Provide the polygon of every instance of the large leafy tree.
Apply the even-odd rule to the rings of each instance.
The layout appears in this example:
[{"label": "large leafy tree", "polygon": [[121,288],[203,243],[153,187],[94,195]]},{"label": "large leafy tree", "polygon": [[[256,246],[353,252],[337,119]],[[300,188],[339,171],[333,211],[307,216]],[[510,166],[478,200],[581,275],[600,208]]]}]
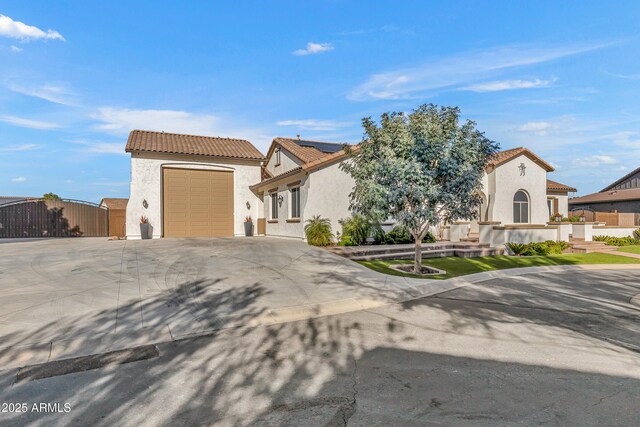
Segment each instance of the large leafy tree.
[{"label": "large leafy tree", "polygon": [[351,196],[351,209],[372,218],[380,220],[392,218],[409,229],[415,240],[415,255],[414,272],[420,272],[422,268],[422,241],[431,226],[443,221],[452,222],[457,220],[474,218],[482,201],[480,193],[482,176],[489,157],[497,151],[498,145],[475,128],[475,122],[469,121],[460,124],[460,110],[456,107],[440,107],[430,104],[420,106],[409,114],[399,113],[384,113],[378,124],[368,117],[362,120],[365,133],[363,140],[355,149],[346,149],[352,153],[349,159],[340,166],[354,178],[355,186]]}]

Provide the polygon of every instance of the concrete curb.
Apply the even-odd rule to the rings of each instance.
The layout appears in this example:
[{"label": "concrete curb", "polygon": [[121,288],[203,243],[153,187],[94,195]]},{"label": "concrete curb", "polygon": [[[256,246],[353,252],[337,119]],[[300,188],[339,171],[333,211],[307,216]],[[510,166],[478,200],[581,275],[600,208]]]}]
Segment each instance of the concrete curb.
[{"label": "concrete curb", "polygon": [[[623,270],[640,270],[640,264],[588,264],[584,265],[570,265],[517,268],[484,272],[444,280],[428,279],[419,279],[382,275],[403,280],[410,290],[403,288],[397,298],[353,298],[336,300],[323,303],[303,305],[269,310],[242,325],[229,325],[225,327],[204,329],[191,333],[181,334],[152,330],[147,333],[121,336],[105,345],[105,338],[98,338],[102,343],[102,349],[80,347],[81,342],[87,342],[82,339],[56,341],[19,347],[0,349],[0,371],[15,369],[22,366],[68,359],[74,357],[93,355],[101,352],[123,350],[128,348],[151,344],[157,344],[210,335],[221,330],[235,328],[267,326],[364,310],[368,310],[394,304],[398,304],[447,292],[466,286],[478,284],[490,280],[531,274],[572,271]],[[640,294],[632,298],[632,303],[640,305]]]}]

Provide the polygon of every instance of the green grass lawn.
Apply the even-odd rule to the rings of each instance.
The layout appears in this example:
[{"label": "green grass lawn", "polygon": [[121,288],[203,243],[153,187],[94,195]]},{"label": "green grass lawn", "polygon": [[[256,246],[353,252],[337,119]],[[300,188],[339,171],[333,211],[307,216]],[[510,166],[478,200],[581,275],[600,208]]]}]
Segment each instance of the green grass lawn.
[{"label": "green grass lawn", "polygon": [[423,259],[423,264],[447,271],[447,275],[421,276],[401,272],[390,268],[389,264],[413,264],[413,260],[389,260],[359,261],[360,264],[379,272],[391,275],[435,279],[445,279],[479,272],[513,268],[541,266],[583,264],[639,264],[640,260],[611,254],[599,253],[590,253],[586,254],[571,254],[523,257],[505,256],[491,256],[472,258],[451,257]]},{"label": "green grass lawn", "polygon": [[640,254],[640,245],[634,245],[632,246],[624,246],[619,248],[618,251],[623,252],[631,253],[636,254]]}]

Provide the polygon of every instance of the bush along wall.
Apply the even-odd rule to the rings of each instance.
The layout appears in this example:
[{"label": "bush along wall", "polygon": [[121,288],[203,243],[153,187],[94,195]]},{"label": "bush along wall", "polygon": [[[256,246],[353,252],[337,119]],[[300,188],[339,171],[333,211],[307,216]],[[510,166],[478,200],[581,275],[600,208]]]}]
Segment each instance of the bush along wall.
[{"label": "bush along wall", "polygon": [[[614,246],[623,246],[640,245],[640,238],[626,237],[620,237],[598,236],[593,236],[592,240],[595,241],[603,242],[607,245]],[[637,236],[638,230],[634,231],[634,236]]]},{"label": "bush along wall", "polygon": [[521,256],[544,256],[554,254],[562,254],[569,246],[568,242],[561,241],[555,241],[550,240],[543,242],[535,242],[526,244],[509,242],[507,246],[514,255]]},{"label": "bush along wall", "polygon": [[[368,220],[364,217],[360,215],[355,215],[354,217],[342,220],[340,222],[342,226],[342,233],[339,240],[338,245],[343,246],[356,246],[366,244],[369,238],[373,239],[372,243],[377,245],[384,244],[390,245],[399,244],[409,244],[415,242],[408,228],[404,226],[398,225],[386,233],[379,224]],[[425,243],[434,243],[436,240],[432,233],[428,232],[423,241]]]}]

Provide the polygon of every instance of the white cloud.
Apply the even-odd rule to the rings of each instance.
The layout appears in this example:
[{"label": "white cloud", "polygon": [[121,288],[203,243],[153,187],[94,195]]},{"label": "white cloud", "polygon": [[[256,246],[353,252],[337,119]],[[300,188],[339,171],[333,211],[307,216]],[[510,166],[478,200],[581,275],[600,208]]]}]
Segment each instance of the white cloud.
[{"label": "white cloud", "polygon": [[12,52],[17,52],[15,53],[22,52],[24,49],[18,47],[14,45],[11,45],[10,48]]},{"label": "white cloud", "polygon": [[39,145],[35,144],[21,144],[23,145],[4,147],[0,147],[0,152],[17,152],[34,150],[40,147]]},{"label": "white cloud", "polygon": [[0,36],[24,40],[47,39],[56,39],[65,41],[64,37],[58,32],[50,29],[46,31],[44,31],[36,27],[25,24],[19,21],[15,21],[10,17],[0,14]]},{"label": "white cloud", "polygon": [[41,99],[54,103],[64,105],[73,105],[75,104],[73,92],[70,89],[68,84],[62,83],[58,83],[54,84],[46,84],[38,86],[25,86],[13,84],[9,84],[7,88],[16,93]]},{"label": "white cloud", "polygon": [[513,69],[546,62],[590,51],[604,47],[611,44],[594,44],[590,45],[571,45],[547,48],[543,48],[527,46],[516,46],[500,47],[484,50],[467,52],[427,62],[417,66],[405,68],[373,74],[363,83],[352,90],[348,95],[348,99],[353,100],[380,99],[406,99],[423,97],[436,90],[457,89],[479,80],[497,75]]},{"label": "white cloud", "polygon": [[321,53],[333,50],[334,46],[330,43],[320,43],[308,42],[305,49],[299,49],[292,52],[295,55],[301,56]]},{"label": "white cloud", "polygon": [[15,183],[23,182],[27,181],[27,178],[22,176],[18,176],[20,177],[15,177],[11,179],[11,182],[17,182]]},{"label": "white cloud", "polygon": [[126,134],[135,129],[181,133],[217,136],[221,120],[218,116],[206,114],[196,114],[183,111],[171,110],[142,110],[111,108],[106,107],[100,109],[92,117],[103,123],[96,126],[96,129],[116,134]]},{"label": "white cloud", "polygon": [[640,133],[633,131],[621,131],[610,136],[612,140],[615,145],[626,148],[636,150],[640,150]]},{"label": "white cloud", "polygon": [[86,153],[101,154],[117,154],[124,155],[126,154],[125,149],[124,151],[125,146],[124,142],[117,142],[113,143],[100,141],[74,140],[69,141],[79,145],[83,148],[79,151]]},{"label": "white cloud", "polygon": [[550,131],[558,129],[558,126],[549,122],[543,121],[536,122],[532,121],[533,122],[528,122],[516,128],[517,132],[531,133],[542,136],[547,135]]},{"label": "white cloud", "polygon": [[63,126],[53,123],[47,122],[28,119],[18,117],[14,116],[0,116],[0,121],[5,122],[11,124],[15,126],[34,129],[47,130],[60,128]]},{"label": "white cloud", "polygon": [[617,78],[629,80],[639,80],[640,78],[640,74],[621,74],[605,72],[605,73]]},{"label": "white cloud", "polygon": [[467,90],[477,92],[491,92],[509,90],[539,88],[548,86],[555,80],[547,80],[536,79],[532,80],[511,80],[493,81],[474,84],[461,88],[461,90]]},{"label": "white cloud", "polygon": [[618,163],[618,160],[610,156],[606,155],[592,155],[592,156],[577,158],[572,161],[573,166],[582,167],[596,167],[602,165],[613,165]]},{"label": "white cloud", "polygon": [[121,136],[126,135],[133,129],[180,133],[209,136],[231,137],[249,140],[264,152],[269,146],[274,132],[265,131],[254,124],[247,126],[236,122],[232,119],[210,114],[200,114],[177,110],[157,110],[151,109],[143,110],[108,107],[104,107],[97,110],[91,117],[99,122],[93,128],[107,133]]},{"label": "white cloud", "polygon": [[301,129],[313,130],[320,131],[329,131],[338,129],[346,127],[350,125],[350,123],[330,120],[304,119],[306,120],[288,120],[278,121],[276,124],[279,126],[295,126]]}]

